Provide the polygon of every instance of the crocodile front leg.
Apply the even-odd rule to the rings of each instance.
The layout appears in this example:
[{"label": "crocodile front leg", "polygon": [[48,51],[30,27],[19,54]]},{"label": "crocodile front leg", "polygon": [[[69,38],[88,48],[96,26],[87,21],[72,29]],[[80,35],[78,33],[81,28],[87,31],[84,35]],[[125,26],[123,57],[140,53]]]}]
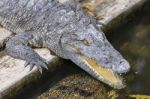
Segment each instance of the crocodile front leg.
[{"label": "crocodile front leg", "polygon": [[42,68],[44,68],[49,69],[47,68],[47,64],[45,60],[46,59],[41,58],[31,47],[32,46],[36,47],[40,47],[42,46],[42,42],[41,38],[37,36],[32,36],[36,34],[30,32],[28,33],[20,33],[9,40],[6,44],[6,50],[8,54],[9,55],[15,58],[21,59],[26,61],[25,67],[26,66],[30,65],[28,66],[30,66],[30,70],[35,66],[33,65],[37,66],[38,70],[42,73]]}]

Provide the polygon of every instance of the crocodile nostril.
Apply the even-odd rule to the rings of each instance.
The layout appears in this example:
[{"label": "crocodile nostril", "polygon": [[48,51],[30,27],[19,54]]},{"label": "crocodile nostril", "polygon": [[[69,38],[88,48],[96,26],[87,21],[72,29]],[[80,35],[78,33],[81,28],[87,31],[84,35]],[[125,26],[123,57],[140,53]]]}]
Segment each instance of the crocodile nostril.
[{"label": "crocodile nostril", "polygon": [[129,71],[130,67],[129,63],[128,62],[124,60],[121,60],[117,63],[119,64],[113,65],[112,69],[118,73],[125,73]]},{"label": "crocodile nostril", "polygon": [[120,61],[120,65],[121,64],[125,61]]}]

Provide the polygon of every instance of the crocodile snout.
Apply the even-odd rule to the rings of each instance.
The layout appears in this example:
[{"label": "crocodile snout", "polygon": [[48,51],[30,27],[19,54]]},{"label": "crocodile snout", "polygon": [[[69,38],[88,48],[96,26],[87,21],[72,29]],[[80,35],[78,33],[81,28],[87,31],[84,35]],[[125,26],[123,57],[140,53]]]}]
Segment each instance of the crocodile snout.
[{"label": "crocodile snout", "polygon": [[114,65],[112,66],[112,70],[116,72],[122,74],[120,73],[125,73],[129,71],[130,70],[130,66],[128,62],[124,59],[123,58],[120,62],[119,61],[117,65]]}]

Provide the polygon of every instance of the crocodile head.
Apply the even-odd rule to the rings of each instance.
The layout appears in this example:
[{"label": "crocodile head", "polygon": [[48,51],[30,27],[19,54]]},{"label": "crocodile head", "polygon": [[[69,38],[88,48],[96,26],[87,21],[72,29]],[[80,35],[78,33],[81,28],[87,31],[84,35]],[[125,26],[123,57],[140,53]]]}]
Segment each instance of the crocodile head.
[{"label": "crocodile head", "polygon": [[72,61],[84,70],[97,79],[115,88],[119,89],[124,87],[123,81],[122,80],[119,74],[128,72],[130,68],[130,66],[129,64],[122,56],[118,51],[116,51],[106,38],[103,32],[95,27],[93,24],[89,24],[88,26],[78,29],[76,32],[72,33],[65,34],[62,36],[61,43],[62,48],[65,55]]}]

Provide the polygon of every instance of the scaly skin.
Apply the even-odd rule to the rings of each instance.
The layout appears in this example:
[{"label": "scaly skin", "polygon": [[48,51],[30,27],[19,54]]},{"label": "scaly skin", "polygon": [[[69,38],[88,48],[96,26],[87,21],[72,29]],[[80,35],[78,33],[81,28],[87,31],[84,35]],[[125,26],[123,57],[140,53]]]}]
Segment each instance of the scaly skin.
[{"label": "scaly skin", "polygon": [[[0,24],[5,28],[11,31],[16,33],[17,35],[11,38],[6,44],[6,50],[9,55],[15,58],[21,59],[26,61],[25,65],[30,67],[37,66],[38,70],[42,73],[42,68],[47,68],[47,64],[45,60],[38,55],[31,47],[45,47],[52,50],[56,55],[60,57],[65,59],[69,59],[86,71],[94,77],[110,85],[107,81],[104,81],[97,72],[97,70],[89,66],[86,62],[82,57],[86,57],[86,58],[94,60],[97,64],[105,68],[109,68],[116,73],[124,73],[128,71],[130,67],[127,61],[121,56],[119,52],[115,50],[106,38],[103,32],[97,28],[95,20],[84,12],[80,6],[79,3],[74,0],[0,0]],[[118,88],[121,86],[119,86],[114,88]]]}]

